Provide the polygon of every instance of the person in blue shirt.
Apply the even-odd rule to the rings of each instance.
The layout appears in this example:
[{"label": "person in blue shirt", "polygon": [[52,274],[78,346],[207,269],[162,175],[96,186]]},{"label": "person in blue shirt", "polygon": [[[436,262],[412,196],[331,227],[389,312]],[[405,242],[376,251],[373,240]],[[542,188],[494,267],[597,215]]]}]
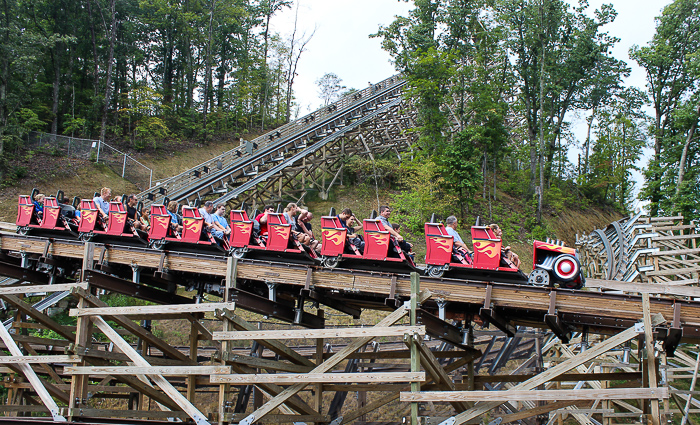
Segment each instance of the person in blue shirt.
[{"label": "person in blue shirt", "polygon": [[45,195],[40,193],[34,196],[33,203],[35,208],[35,212],[42,213],[44,208],[43,204],[45,196]]},{"label": "person in blue shirt", "polygon": [[106,218],[108,217],[109,209],[109,200],[111,196],[111,188],[103,187],[100,192],[100,196],[96,196],[92,199],[103,217]]},{"label": "person in blue shirt", "polygon": [[215,237],[222,239],[226,236],[230,235],[231,229],[229,224],[225,217],[226,207],[224,203],[215,205],[215,212],[211,215],[213,224],[212,233]]}]

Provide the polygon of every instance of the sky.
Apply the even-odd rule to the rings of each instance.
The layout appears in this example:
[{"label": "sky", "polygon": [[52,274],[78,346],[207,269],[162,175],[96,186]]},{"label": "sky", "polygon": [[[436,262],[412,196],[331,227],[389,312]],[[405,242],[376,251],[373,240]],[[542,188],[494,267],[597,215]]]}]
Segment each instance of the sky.
[{"label": "sky", "polygon": [[[334,73],[343,80],[343,84],[349,88],[361,89],[386,78],[396,73],[389,56],[381,47],[380,38],[368,38],[371,33],[376,33],[380,25],[387,26],[399,15],[406,17],[414,2],[398,0],[296,0],[294,7],[275,16],[271,23],[273,30],[286,38],[292,31],[297,5],[298,9],[298,31],[307,35],[314,34],[301,57],[294,86],[295,94],[300,107],[299,116],[315,110],[322,104],[315,81],[327,73]],[[620,40],[612,51],[614,56],[627,62],[633,72],[625,81],[626,85],[644,88],[646,83],[644,71],[629,59],[628,50],[634,45],[646,45],[655,32],[655,18],[671,0],[589,0],[588,14],[591,14],[604,3],[611,3],[618,14],[614,22],[603,29]],[[571,117],[577,136],[582,130],[585,116]],[[576,158],[577,152],[570,152],[570,159]],[[635,181],[641,181],[641,175],[635,174]],[[575,0],[566,0],[573,4]],[[644,165],[645,159],[638,165]]]}]

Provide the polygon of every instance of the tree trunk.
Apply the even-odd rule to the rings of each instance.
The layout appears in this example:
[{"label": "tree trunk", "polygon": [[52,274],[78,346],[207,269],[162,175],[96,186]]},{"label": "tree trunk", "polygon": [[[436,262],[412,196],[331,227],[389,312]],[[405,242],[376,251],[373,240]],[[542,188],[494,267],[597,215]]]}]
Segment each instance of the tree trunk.
[{"label": "tree trunk", "polygon": [[215,0],[211,0],[208,34],[205,73],[205,84],[203,110],[203,124],[204,136],[205,142],[207,135],[207,116],[209,100],[209,95],[212,77],[211,67],[211,48],[213,28],[213,18],[215,7]]},{"label": "tree trunk", "polygon": [[[9,82],[9,71],[10,65],[9,60],[9,56],[4,49],[0,51],[0,182],[4,180],[5,172],[4,143],[4,132],[7,122],[7,93]],[[4,17],[2,39],[0,46],[8,46],[10,41],[10,8],[7,0],[3,0],[3,7]]]},{"label": "tree trunk", "polygon": [[97,99],[98,93],[99,71],[96,36],[95,33],[95,29],[92,14],[92,0],[86,0],[89,20],[90,31],[92,46],[93,59],[94,65],[94,98]]},{"label": "tree trunk", "polygon": [[51,129],[50,133],[53,135],[57,135],[58,121],[58,112],[60,89],[60,80],[61,74],[60,63],[62,42],[57,42],[54,48],[53,56],[54,76],[52,95],[53,99],[51,112],[53,117],[51,125]]},{"label": "tree trunk", "polygon": [[591,115],[588,121],[586,141],[585,140],[584,159],[584,167],[582,173],[585,176],[583,181],[587,182],[588,180],[589,155],[590,149],[590,138],[593,121],[594,121],[597,108],[597,101],[593,106]]},{"label": "tree trunk", "polygon": [[[683,182],[684,184],[685,169],[689,147],[694,137],[697,126],[697,122],[698,118],[696,116],[696,119],[693,123],[689,131],[685,142],[683,148],[679,164],[679,168],[678,179],[676,187],[673,209],[675,212],[679,212],[677,208],[678,197],[680,193]],[[700,104],[696,110],[696,115],[700,117]]]},{"label": "tree trunk", "polygon": [[108,113],[111,100],[111,78],[114,59],[114,48],[116,41],[117,27],[116,8],[116,0],[110,0],[111,27],[108,60],[107,64],[104,105],[101,123],[100,137],[99,140],[105,142],[106,129]]}]

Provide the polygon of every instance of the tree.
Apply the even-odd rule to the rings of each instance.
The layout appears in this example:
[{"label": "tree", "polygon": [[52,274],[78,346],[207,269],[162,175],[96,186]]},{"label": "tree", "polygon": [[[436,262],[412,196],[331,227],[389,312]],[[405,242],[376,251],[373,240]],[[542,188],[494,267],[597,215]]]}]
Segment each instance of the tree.
[{"label": "tree", "polygon": [[339,99],[342,90],[346,89],[346,86],[342,86],[342,79],[333,73],[327,73],[322,77],[314,81],[319,88],[319,97],[324,101],[323,105],[326,106]]},{"label": "tree", "polygon": [[559,0],[503,0],[499,6],[499,18],[505,23],[509,32],[507,45],[515,60],[513,66],[519,81],[519,97],[526,122],[526,137],[529,143],[530,161],[530,193],[535,192],[538,200],[537,221],[541,221],[542,202],[558,140],[566,121],[567,114],[577,106],[583,104],[590,93],[587,87],[593,75],[607,69],[610,75],[604,79],[613,79],[620,71],[621,66],[601,67],[601,62],[612,62],[608,52],[617,40],[600,31],[602,26],[614,20],[616,13],[610,5],[605,5],[591,18],[584,13],[588,3],[584,1],[570,11],[566,2]]},{"label": "tree", "polygon": [[694,0],[676,0],[664,8],[661,16],[657,18],[656,32],[649,44],[643,47],[635,46],[630,50],[630,56],[647,72],[647,87],[655,113],[653,129],[654,139],[654,155],[646,171],[646,180],[643,194],[651,203],[651,215],[657,215],[663,196],[662,180],[664,172],[664,151],[668,149],[673,150],[682,139],[677,137],[679,131],[689,131],[692,126],[683,129],[674,123],[674,113],[684,104],[684,100],[697,92],[700,81],[700,74],[693,71],[698,65],[697,53],[700,48],[700,4]]},{"label": "tree", "polygon": [[642,107],[646,102],[646,95],[637,88],[627,88],[600,109],[595,127],[595,133],[596,139],[593,145],[591,160],[591,172],[587,179],[591,186],[603,190],[601,200],[607,201],[625,210],[629,208],[634,187],[631,176],[631,170],[638,170],[635,164],[639,159],[647,140],[646,125],[647,117],[642,111]]}]

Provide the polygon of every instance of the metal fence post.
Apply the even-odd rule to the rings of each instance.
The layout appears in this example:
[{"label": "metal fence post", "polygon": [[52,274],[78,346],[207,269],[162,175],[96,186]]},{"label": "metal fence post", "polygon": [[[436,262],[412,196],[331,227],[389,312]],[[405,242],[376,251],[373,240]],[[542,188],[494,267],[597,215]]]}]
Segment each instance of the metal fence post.
[{"label": "metal fence post", "polygon": [[124,155],[123,164],[122,177],[123,179],[125,175],[126,161],[127,156],[125,153]]},{"label": "metal fence post", "polygon": [[99,159],[100,151],[101,140],[98,140],[97,150],[96,163],[99,163]]},{"label": "metal fence post", "polygon": [[152,186],[152,181],[153,171],[154,170],[150,169],[149,186],[149,190]]}]

